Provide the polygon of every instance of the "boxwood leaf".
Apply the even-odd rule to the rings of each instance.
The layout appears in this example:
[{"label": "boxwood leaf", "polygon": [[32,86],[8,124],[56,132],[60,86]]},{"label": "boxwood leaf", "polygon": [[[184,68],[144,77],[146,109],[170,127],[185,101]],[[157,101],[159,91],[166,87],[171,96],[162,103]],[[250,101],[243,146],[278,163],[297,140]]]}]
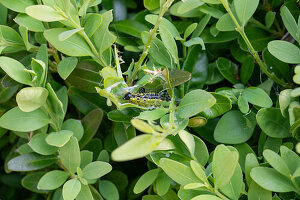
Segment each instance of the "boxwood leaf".
[{"label": "boxwood leaf", "polygon": [[267,94],[265,91],[260,88],[252,87],[250,87],[243,90],[242,94],[246,99],[249,103],[262,107],[264,107],[268,108],[272,107],[273,103],[271,99]]},{"label": "boxwood leaf", "polygon": [[255,182],[251,182],[250,186],[248,190],[248,200],[254,200],[261,199],[268,200],[272,200],[272,192],[261,187],[257,184]]},{"label": "boxwood leaf", "polygon": [[285,41],[277,40],[275,40],[268,43],[268,49],[270,53],[278,59],[282,61],[287,63],[296,64],[300,63],[300,49],[295,45],[289,42]]},{"label": "boxwood leaf", "polygon": [[29,73],[25,71],[26,69],[23,64],[22,64],[18,61],[11,58],[2,56],[1,58],[0,56],[0,66],[6,73],[9,77],[20,83],[32,86],[32,79]]},{"label": "boxwood leaf", "polygon": [[118,161],[123,161],[135,159],[143,157],[147,155],[153,151],[160,143],[163,139],[160,135],[144,134],[145,135],[140,135],[128,141],[118,148],[112,152],[111,156],[113,160]]},{"label": "boxwood leaf", "polygon": [[73,134],[73,132],[68,130],[62,130],[58,132],[53,132],[48,135],[45,140],[46,140],[47,144],[51,145],[52,146],[59,147],[63,147],[70,139]]},{"label": "boxwood leaf", "polygon": [[213,106],[216,102],[216,100],[213,95],[203,90],[199,89],[198,89],[190,92],[184,96],[181,101],[178,108],[178,113],[179,117],[184,118],[190,117],[195,115]]},{"label": "boxwood leaf", "polygon": [[280,9],[280,14],[282,18],[284,25],[288,31],[295,40],[299,42],[300,37],[299,34],[299,29],[295,19],[289,10],[286,6],[282,6]]},{"label": "boxwood leaf", "polygon": [[74,200],[77,196],[79,193],[81,189],[81,184],[79,180],[75,179],[70,179],[72,180],[68,180],[63,186],[62,195],[63,195],[63,199],[66,200]]},{"label": "boxwood leaf", "polygon": [[38,193],[46,193],[49,191],[45,190],[38,190],[37,186],[40,179],[45,173],[46,172],[37,172],[35,173],[34,173],[27,175],[23,178],[22,179],[21,183],[23,187],[33,192]]},{"label": "boxwood leaf", "polygon": [[200,182],[199,181],[199,180],[195,175],[191,168],[187,166],[182,163],[166,158],[162,158],[159,162],[159,165],[170,178],[176,182],[181,185],[186,185],[190,183]]},{"label": "boxwood leaf", "polygon": [[43,133],[37,133],[39,134],[35,134],[31,139],[29,143],[29,145],[32,149],[34,151],[37,153],[44,155],[50,155],[54,153],[58,150],[58,148],[50,145],[46,143],[46,140],[47,134]]},{"label": "boxwood leaf", "polygon": [[278,138],[284,138],[292,136],[289,132],[290,127],[288,119],[284,118],[281,114],[281,112],[279,108],[263,108],[258,111],[258,112],[256,116],[257,122],[260,127],[264,132],[267,135],[271,137]]},{"label": "boxwood leaf", "polygon": [[220,72],[227,80],[233,84],[239,83],[237,82],[235,75],[235,64],[229,60],[225,58],[222,57],[218,58],[217,63],[216,61],[217,67]]},{"label": "boxwood leaf", "polygon": [[17,93],[16,98],[16,100],[19,108],[24,112],[31,112],[45,105],[47,98],[49,93],[47,89],[40,87],[27,87],[22,89]]},{"label": "boxwood leaf", "polygon": [[80,121],[78,120],[73,119],[69,119],[65,121],[64,122],[61,128],[63,130],[67,130],[72,132],[75,137],[76,137],[79,142],[83,136],[84,132],[84,129]]},{"label": "boxwood leaf", "polygon": [[42,32],[46,29],[45,28],[42,22],[23,13],[19,13],[15,19],[16,23],[27,28],[28,28],[28,30],[35,32]]},{"label": "boxwood leaf", "polygon": [[214,131],[214,138],[217,142],[229,144],[237,144],[245,142],[252,136],[256,123],[255,117],[251,114],[245,116],[240,112],[236,110],[232,110],[223,115],[219,121]]},{"label": "boxwood leaf", "polygon": [[8,161],[7,166],[8,164],[8,169],[12,171],[32,171],[41,169],[49,166],[53,164],[57,161],[57,156],[44,156],[34,153],[30,153],[28,154],[24,154],[16,157]]},{"label": "boxwood leaf", "polygon": [[[32,17],[38,20],[46,22],[51,22],[63,20],[66,20],[66,18],[62,16],[59,12],[52,8],[52,7],[44,5],[36,5],[32,6],[26,7],[26,14],[27,14]],[[48,14],[45,14],[46,13]]]},{"label": "boxwood leaf", "polygon": [[109,163],[100,161],[96,161],[88,164],[83,168],[82,173],[82,177],[86,179],[97,179],[103,176],[108,173],[112,170],[112,166]]},{"label": "boxwood leaf", "polygon": [[218,197],[213,195],[199,195],[195,197],[190,200],[220,200],[222,199]]},{"label": "boxwood leaf", "polygon": [[16,12],[25,13],[25,8],[32,5],[35,5],[35,1],[33,0],[8,0],[10,1],[4,0],[0,0],[0,3],[4,5],[6,7]]},{"label": "boxwood leaf", "polygon": [[289,169],[287,165],[281,157],[273,151],[268,149],[266,149],[265,151],[264,149],[263,155],[264,157],[271,166],[280,173],[285,176],[290,177],[291,175],[289,171]]},{"label": "boxwood leaf", "polygon": [[59,187],[66,181],[70,174],[64,171],[58,170],[54,170],[49,172],[48,172],[44,175],[42,177],[39,181],[38,184],[38,189],[49,190],[53,190]]},{"label": "boxwood leaf", "polygon": [[291,181],[286,177],[282,175],[274,169],[265,167],[257,167],[252,169],[250,174],[252,179],[260,186],[265,189],[268,190],[276,192],[290,192],[295,190]]},{"label": "boxwood leaf", "polygon": [[68,58],[64,58],[57,66],[57,69],[60,76],[64,79],[65,79],[70,75],[77,65],[78,61],[78,59],[74,57],[66,57]]},{"label": "boxwood leaf", "polygon": [[235,0],[234,2],[235,10],[239,20],[240,20],[242,26],[246,26],[245,25],[250,18],[251,18],[258,6],[259,2],[259,0]]},{"label": "boxwood leaf", "polygon": [[150,186],[155,180],[157,178],[160,171],[160,170],[158,167],[157,169],[153,169],[148,171],[139,178],[135,185],[133,190],[136,194],[140,193]]},{"label": "boxwood leaf", "polygon": [[229,14],[227,13],[225,14],[220,18],[216,24],[216,28],[220,31],[234,31],[236,27]]},{"label": "boxwood leaf", "polygon": [[61,147],[59,151],[62,164],[72,173],[76,172],[77,169],[80,165],[80,151],[77,139],[75,138],[77,137],[72,136],[68,143]]},{"label": "boxwood leaf", "polygon": [[1,116],[0,121],[0,127],[11,130],[16,131],[24,132],[33,131],[41,128],[50,123],[50,120],[48,116],[45,112],[40,109],[30,112],[24,112],[22,111],[17,107],[14,108],[8,111],[3,115]]},{"label": "boxwood leaf", "polygon": [[65,28],[52,28],[54,29],[49,29],[44,32],[44,37],[57,49],[63,53],[70,56],[93,56],[93,54],[89,46],[86,42],[79,34],[75,34],[73,35],[69,38],[63,41],[59,41],[59,35],[64,32],[69,30]]},{"label": "boxwood leaf", "polygon": [[81,189],[78,195],[77,195],[76,199],[89,200],[94,200],[93,196],[90,189],[88,185],[85,185],[81,183]]}]

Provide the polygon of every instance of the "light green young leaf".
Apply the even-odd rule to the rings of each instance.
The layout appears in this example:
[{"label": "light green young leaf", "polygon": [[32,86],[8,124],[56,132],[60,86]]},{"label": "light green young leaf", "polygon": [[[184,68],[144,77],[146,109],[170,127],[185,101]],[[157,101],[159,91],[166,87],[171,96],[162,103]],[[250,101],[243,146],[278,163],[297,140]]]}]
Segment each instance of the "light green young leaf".
[{"label": "light green young leaf", "polygon": [[153,128],[147,123],[142,120],[136,119],[132,119],[131,122],[132,125],[137,129],[142,132],[152,134],[155,132]]},{"label": "light green young leaf", "polygon": [[201,40],[203,39],[199,37],[195,37],[185,42],[184,43],[185,46],[188,47],[193,46],[191,45],[196,45],[198,44],[202,46],[202,50],[205,50],[205,45],[203,40]]},{"label": "light green young leaf", "polygon": [[272,192],[261,187],[257,184],[255,182],[251,182],[250,186],[248,190],[248,200],[255,200],[259,199],[264,200],[272,200]]},{"label": "light green young leaf", "polygon": [[61,33],[60,33],[58,37],[60,41],[63,41],[69,38],[75,34],[83,30],[83,28],[76,28],[78,29],[73,29],[65,31]]},{"label": "light green young leaf", "polygon": [[149,171],[148,171],[140,177],[135,185],[133,190],[136,194],[140,193],[150,186],[155,180],[157,178],[160,171],[160,170],[158,167],[157,169],[153,169]]},{"label": "light green young leaf", "polygon": [[70,139],[72,135],[73,137],[73,132],[68,130],[62,130],[58,132],[54,132],[50,133],[46,138],[46,141],[49,145],[57,147],[63,147]]},{"label": "light green young leaf", "polygon": [[227,13],[225,14],[220,18],[216,24],[216,28],[220,31],[234,31],[236,27],[236,26],[232,20],[229,14]]},{"label": "light green young leaf", "polygon": [[234,0],[234,4],[236,13],[240,21],[242,26],[245,26],[248,21],[252,16],[256,10],[258,6],[259,2],[259,0]]},{"label": "light green young leaf", "polygon": [[83,200],[94,200],[93,196],[89,187],[89,185],[85,185],[81,183],[81,189],[79,193],[76,198],[76,199],[80,200],[78,199]]},{"label": "light green young leaf", "polygon": [[77,169],[80,165],[80,151],[77,139],[76,137],[72,136],[68,143],[61,147],[59,152],[61,161],[62,161],[62,164],[72,173],[76,172]]},{"label": "light green young leaf", "polygon": [[169,31],[169,30],[164,27],[165,26],[160,26],[159,29],[160,34],[162,41],[164,45],[168,50],[171,54],[173,58],[175,63],[178,63],[178,51],[176,43],[172,35]]},{"label": "light green young leaf", "polygon": [[36,19],[31,17],[26,14],[20,13],[20,15],[19,13],[15,19],[16,23],[17,23],[21,26],[28,28],[28,30],[35,32],[42,32],[46,29],[45,28],[42,22]]},{"label": "light green young leaf", "polygon": [[290,179],[282,175],[274,169],[273,168],[261,167],[257,167],[252,169],[250,174],[252,179],[260,186],[265,189],[268,190],[276,192],[290,192],[295,190],[292,183]]},{"label": "light green young leaf", "polygon": [[286,6],[282,6],[280,9],[280,14],[282,18],[284,25],[293,38],[297,41],[300,42],[300,36],[298,30],[298,26],[295,19],[289,10]]},{"label": "light green young leaf", "polygon": [[201,195],[197,196],[191,199],[192,200],[220,200],[222,199],[218,197],[213,195]]},{"label": "light green young leaf", "polygon": [[249,109],[249,105],[247,100],[244,96],[240,95],[238,98],[238,106],[241,112],[244,113],[248,113]]},{"label": "light green young leaf", "polygon": [[179,162],[167,158],[163,158],[159,160],[159,165],[169,177],[179,184],[182,185],[186,185],[190,183],[194,183],[199,182],[199,180],[195,175],[192,169],[189,167]]},{"label": "light green young leaf", "polygon": [[178,7],[177,11],[178,13],[183,14],[188,12],[194,9],[199,7],[200,6],[204,4],[205,3],[200,0],[186,0]]},{"label": "light green young leaf", "polygon": [[189,25],[186,29],[184,33],[184,40],[186,40],[193,32],[196,28],[198,24],[197,23],[193,23]]},{"label": "light green young leaf", "polygon": [[[179,117],[184,118],[190,117],[195,115],[211,107],[216,103],[216,99],[209,93],[203,90],[197,89],[199,90],[194,90],[186,94],[179,104],[178,113]],[[194,100],[197,99],[197,101]]]},{"label": "light green young leaf", "polygon": [[236,167],[238,163],[239,154],[235,151],[231,151],[226,147],[223,145],[218,145],[215,150],[214,153],[212,165],[212,172],[213,170],[215,189],[220,188],[226,185],[230,180],[234,173]]},{"label": "light green young leaf", "polygon": [[264,157],[271,166],[280,173],[285,176],[290,177],[291,175],[289,171],[289,169],[287,165],[281,157],[273,151],[268,149],[266,149],[265,151],[264,149],[263,155]]},{"label": "light green young leaf", "polygon": [[260,88],[252,87],[251,87],[244,89],[242,93],[243,97],[245,97],[249,103],[262,107],[266,107],[268,108],[272,107],[273,103],[271,99],[265,91]]},{"label": "light green young leaf", "polygon": [[42,155],[50,155],[55,153],[58,149],[59,148],[50,145],[46,143],[45,138],[46,140],[47,134],[43,133],[37,133],[39,134],[35,134],[31,139],[29,143],[29,145],[33,151],[34,151]]},{"label": "light green young leaf", "polygon": [[64,53],[70,56],[93,56],[93,54],[89,46],[86,42],[80,35],[76,33],[69,38],[63,41],[59,41],[59,35],[64,32],[69,30],[65,28],[52,28],[54,29],[49,29],[44,32],[44,35],[47,40],[57,49],[63,53]]},{"label": "light green young leaf", "polygon": [[64,58],[57,66],[57,69],[59,74],[63,79],[67,79],[69,75],[70,75],[77,65],[78,63],[78,59],[75,57],[66,57],[68,58]]},{"label": "light green young leaf", "polygon": [[275,19],[276,13],[277,12],[268,11],[266,15],[265,16],[265,23],[267,28],[271,28],[272,25]]},{"label": "light green young leaf", "polygon": [[1,116],[0,121],[0,127],[2,127],[6,129],[15,131],[26,132],[33,131],[41,128],[50,123],[50,120],[48,116],[45,112],[40,109],[30,112],[24,112],[22,111],[17,107],[14,108],[8,111],[3,115]]},{"label": "light green young leaf", "polygon": [[39,180],[37,188],[39,189],[46,190],[53,190],[59,187],[66,181],[69,176],[69,173],[62,171],[58,170],[54,170],[49,172],[48,172]]},{"label": "light green young leaf", "polygon": [[119,193],[118,189],[114,183],[110,181],[106,180],[100,180],[99,185],[99,190],[101,195],[106,199],[116,200],[119,199]]},{"label": "light green young leaf", "polygon": [[150,10],[154,10],[160,7],[160,0],[143,0],[144,6],[146,9]]},{"label": "light green young leaf", "polygon": [[111,156],[113,160],[118,161],[122,161],[131,160],[143,157],[147,155],[153,151],[161,142],[164,138],[163,139],[160,135],[144,134],[145,135],[140,135],[130,140],[112,152]]},{"label": "light green young leaf", "polygon": [[16,96],[16,100],[19,108],[24,112],[31,112],[45,105],[49,92],[45,88],[39,87],[26,87],[19,91]]},{"label": "light green young leaf", "polygon": [[82,177],[86,179],[97,179],[103,176],[108,173],[112,170],[112,166],[109,163],[100,161],[95,161],[88,164],[83,168],[82,173]]},{"label": "light green young leaf", "polygon": [[35,1],[33,0],[0,0],[1,5],[2,4],[6,7],[16,12],[25,13],[25,8],[32,5],[35,5]]},{"label": "light green young leaf", "polygon": [[23,64],[22,64],[18,61],[11,58],[2,56],[1,58],[0,56],[0,66],[6,73],[11,78],[20,83],[32,86],[32,79],[30,75],[27,71],[25,71],[26,69]]},{"label": "light green young leaf", "polygon": [[282,61],[287,63],[296,64],[300,63],[300,49],[295,45],[289,42],[285,41],[277,40],[275,40],[268,43],[268,49],[270,53],[278,59]]},{"label": "light green young leaf", "polygon": [[44,5],[36,5],[32,6],[26,7],[26,14],[27,14],[32,17],[41,21],[47,22],[51,22],[63,20],[66,20],[60,13],[52,8],[52,7]]},{"label": "light green young leaf", "polygon": [[205,172],[203,168],[197,161],[191,160],[190,163],[190,165],[193,171],[198,178],[204,183],[208,183],[208,182]]},{"label": "light green young leaf", "polygon": [[77,196],[79,193],[81,189],[81,184],[79,180],[75,179],[70,179],[72,180],[68,180],[63,186],[62,195],[63,195],[63,199],[66,200],[74,200]]},{"label": "light green young leaf", "polygon": [[184,130],[180,130],[178,134],[180,138],[185,144],[189,150],[191,155],[194,156],[195,150],[195,143],[193,135],[188,132]]}]

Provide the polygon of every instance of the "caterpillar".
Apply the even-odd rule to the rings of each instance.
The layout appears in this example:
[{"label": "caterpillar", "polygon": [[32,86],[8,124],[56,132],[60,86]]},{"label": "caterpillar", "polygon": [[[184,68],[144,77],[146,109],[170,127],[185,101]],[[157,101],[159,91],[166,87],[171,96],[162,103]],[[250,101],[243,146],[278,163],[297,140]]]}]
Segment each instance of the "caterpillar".
[{"label": "caterpillar", "polygon": [[170,96],[168,95],[167,91],[164,91],[157,93],[148,92],[146,93],[144,88],[140,88],[140,89],[137,94],[132,94],[134,93],[129,92],[124,95],[123,100],[128,100],[129,102],[139,106],[145,107],[152,108],[160,107],[161,106],[163,102],[167,102],[171,100]]}]

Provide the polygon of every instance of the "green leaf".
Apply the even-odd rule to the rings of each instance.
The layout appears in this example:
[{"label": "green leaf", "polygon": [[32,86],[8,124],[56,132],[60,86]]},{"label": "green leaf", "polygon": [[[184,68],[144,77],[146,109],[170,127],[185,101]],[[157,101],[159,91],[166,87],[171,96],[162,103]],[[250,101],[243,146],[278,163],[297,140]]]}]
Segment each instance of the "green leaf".
[{"label": "green leaf", "polygon": [[225,78],[230,82],[233,84],[239,83],[237,82],[235,75],[235,64],[229,60],[225,58],[222,57],[218,58],[218,59],[216,63],[218,69],[223,76]]},{"label": "green leaf", "polygon": [[23,112],[17,107],[14,108],[8,111],[3,115],[1,116],[0,121],[0,127],[11,130],[16,131],[24,132],[33,131],[41,128],[50,123],[50,120],[45,112],[40,109],[30,112]]},{"label": "green leaf", "polygon": [[140,177],[135,185],[133,190],[136,194],[140,193],[150,186],[155,180],[157,178],[160,171],[160,170],[158,167],[157,169],[153,169],[148,171]]},{"label": "green leaf", "polygon": [[62,171],[58,170],[54,170],[49,172],[48,172],[39,180],[38,185],[38,189],[49,190],[53,190],[59,187],[66,181],[69,176],[69,173]]},{"label": "green leaf", "polygon": [[198,181],[200,180],[196,177],[191,168],[179,162],[167,158],[163,158],[159,160],[159,165],[170,178],[176,182],[181,185],[186,185],[190,183],[200,182]]},{"label": "green leaf", "polygon": [[214,139],[218,142],[228,144],[237,144],[245,142],[252,136],[256,123],[255,117],[253,114],[245,115],[245,116],[240,112],[236,110],[232,110],[223,115],[219,121],[214,131]]},{"label": "green leaf", "polygon": [[63,195],[63,199],[66,200],[74,200],[77,196],[79,193],[81,189],[81,184],[79,180],[75,179],[70,179],[72,180],[68,180],[63,186],[62,195]]},{"label": "green leaf", "polygon": [[88,185],[85,185],[81,183],[81,189],[77,197],[75,198],[79,200],[79,199],[82,200],[94,200],[93,196],[90,189]]},{"label": "green leaf", "polygon": [[238,101],[238,106],[241,112],[246,114],[247,112],[248,114],[249,109],[249,105],[247,100],[244,96],[240,95],[239,94]]},{"label": "green leaf", "polygon": [[47,145],[48,144],[52,146],[59,147],[63,147],[70,139],[72,135],[73,137],[73,132],[68,130],[62,130],[58,132],[53,132],[49,134],[46,138]]},{"label": "green leaf", "polygon": [[58,72],[60,76],[64,79],[65,79],[70,75],[77,65],[78,61],[78,59],[74,57],[66,57],[68,58],[64,58],[61,62],[60,61],[57,67]]},{"label": "green leaf", "polygon": [[89,14],[86,19],[84,26],[84,30],[88,36],[90,38],[91,38],[100,26],[102,23],[102,16],[99,14],[93,13],[89,13]]},{"label": "green leaf", "polygon": [[171,178],[170,178],[164,173],[160,173],[156,179],[155,181],[156,191],[157,189],[157,194],[161,196],[165,195],[168,191],[170,187],[171,183]]},{"label": "green leaf", "polygon": [[230,180],[234,173],[236,167],[238,163],[239,154],[235,151],[231,151],[226,147],[223,145],[218,145],[215,150],[214,152],[212,164],[212,172],[213,170],[215,189],[220,188],[226,185]]},{"label": "green leaf", "polygon": [[29,31],[38,32],[42,32],[46,29],[45,28],[42,22],[31,17],[26,14],[20,13],[20,15],[19,13],[15,19],[16,23],[27,28],[28,28]]},{"label": "green leaf", "polygon": [[258,6],[259,2],[259,0],[235,0],[234,3],[236,13],[240,21],[242,26],[245,26],[248,21],[252,16],[256,10]]},{"label": "green leaf", "polygon": [[[93,110],[85,116],[82,120],[82,124],[84,128],[84,134],[79,144],[82,149],[94,136],[96,134],[99,127],[102,121],[103,117],[103,111],[99,108]],[[74,135],[76,135],[74,131]]]},{"label": "green leaf", "polygon": [[[130,123],[131,119],[134,117],[138,116],[138,112],[137,112],[131,108],[124,108],[126,109],[118,110],[113,110],[107,113],[108,117],[111,121],[118,122]],[[143,112],[140,114],[143,115]]]},{"label": "green leaf", "polygon": [[95,43],[97,47],[99,50],[99,54],[102,55],[104,51],[110,47],[116,40],[116,36],[113,35],[108,29],[109,24],[112,22],[113,18],[112,10],[111,10],[102,14],[102,21],[101,25],[95,33],[93,37],[95,39]]},{"label": "green leaf", "polygon": [[204,170],[202,166],[197,162],[193,160],[191,160],[190,163],[190,165],[193,171],[198,178],[204,183],[208,183],[208,181]]},{"label": "green leaf", "polygon": [[23,179],[22,177],[22,181],[21,183],[23,187],[33,192],[38,193],[45,193],[49,191],[43,190],[38,190],[37,186],[40,179],[45,173],[46,172],[36,172],[28,175],[26,175]]},{"label": "green leaf", "polygon": [[[181,39],[181,37],[177,29],[174,24],[165,18],[162,18],[162,20],[160,24],[160,27],[163,27],[169,31],[176,40]],[[145,20],[153,25],[155,25],[158,18],[158,15],[154,15],[150,14],[145,16]]]},{"label": "green leaf", "polygon": [[250,56],[246,56],[248,57],[245,57],[242,63],[240,74],[241,82],[244,84],[246,84],[251,77],[253,73],[255,65],[253,64],[255,63],[253,58]]},{"label": "green leaf", "polygon": [[4,0],[0,0],[0,3],[4,5],[6,7],[16,12],[25,13],[25,8],[32,5],[35,5],[35,1],[33,0],[8,0],[10,1]]},{"label": "green leaf", "polygon": [[267,28],[271,28],[271,27],[274,22],[276,14],[276,12],[268,11],[265,16],[265,23]]},{"label": "green leaf", "polygon": [[128,34],[129,35],[134,37],[141,38],[141,33],[144,31],[149,31],[149,28],[144,24],[138,21],[134,20],[119,20],[121,21],[114,22],[112,26],[116,31]]},{"label": "green leaf", "polygon": [[72,132],[74,137],[76,137],[79,142],[83,136],[84,132],[84,129],[80,121],[73,119],[69,119],[65,121],[64,122],[61,128],[63,130],[67,130]]},{"label": "green leaf", "polygon": [[106,180],[101,180],[99,183],[99,190],[101,195],[106,199],[116,200],[119,199],[119,194],[118,189],[114,183],[110,181]]},{"label": "green leaf", "polygon": [[259,165],[259,164],[257,160],[256,155],[254,153],[251,153],[247,154],[245,161],[245,175],[246,181],[248,186],[250,186],[250,185],[252,181],[252,177],[251,179],[250,173],[252,169],[252,168],[260,166]]},{"label": "green leaf", "polygon": [[199,7],[200,6],[204,4],[202,1],[198,0],[185,0],[177,9],[177,11],[178,13],[183,14],[188,12],[194,9]]},{"label": "green leaf", "polygon": [[59,41],[59,35],[64,32],[68,30],[69,29],[63,28],[52,28],[54,29],[49,29],[44,32],[44,37],[58,50],[67,55],[72,56],[93,56],[93,54],[89,46],[86,42],[79,34],[75,34],[73,35],[69,38],[63,41]]},{"label": "green leaf", "polygon": [[262,107],[264,107],[268,108],[272,107],[273,103],[271,99],[267,94],[265,91],[260,88],[252,87],[250,87],[243,90],[242,95],[246,98],[249,103]]},{"label": "green leaf", "polygon": [[[216,100],[213,95],[203,90],[197,89],[199,90],[194,90],[185,95],[182,99],[179,105],[178,109],[177,113],[178,112],[179,117],[184,118],[190,117],[195,115],[213,106],[216,102]],[[197,99],[197,101],[194,100]]]},{"label": "green leaf", "polygon": [[[164,66],[169,66],[167,67],[171,69],[175,67],[173,67],[172,57],[168,52],[162,41],[157,38],[154,38],[152,41],[149,51],[149,53],[154,60],[160,64]],[[150,36],[149,32],[142,32],[142,38],[144,45],[146,45],[148,41],[149,36]]]},{"label": "green leaf", "polygon": [[213,92],[210,93],[214,96],[215,100],[216,98],[216,103],[211,107],[207,109],[202,112],[201,111],[201,116],[203,116],[209,119],[212,119],[217,117],[225,113],[230,110],[231,110],[232,106],[231,104],[231,100],[227,97],[223,95]]},{"label": "green leaf", "polygon": [[72,136],[68,143],[61,147],[59,152],[61,161],[64,166],[72,173],[76,172],[77,169],[80,165],[80,151],[77,139],[76,138]]},{"label": "green leaf", "polygon": [[62,41],[63,41],[69,38],[75,34],[79,32],[82,32],[83,28],[76,28],[78,29],[73,29],[65,31],[61,33],[60,34],[58,37],[59,40]]},{"label": "green leaf", "polygon": [[30,153],[28,154],[24,154],[16,157],[8,161],[7,165],[9,170],[14,171],[32,171],[42,169],[46,167],[50,166],[56,162],[57,160],[57,156],[44,156],[34,153]]},{"label": "green leaf", "polygon": [[173,58],[175,63],[178,63],[178,51],[176,43],[172,35],[169,31],[168,29],[163,26],[160,26],[159,28],[159,32],[163,43],[164,45],[171,54]]},{"label": "green leaf", "polygon": [[299,169],[300,158],[297,154],[297,153],[291,150],[285,146],[282,145],[280,148],[280,151],[281,157],[287,165],[289,169],[291,174],[294,174],[295,170],[296,172],[298,168]]},{"label": "green leaf", "polygon": [[195,144],[194,137],[188,132],[184,130],[180,130],[178,134],[180,138],[184,143],[188,149],[191,155],[194,155],[195,151]]},{"label": "green leaf", "polygon": [[167,112],[168,111],[164,108],[158,108],[150,111],[144,111],[140,113],[141,114],[136,117],[137,118],[142,120],[146,120],[153,121],[159,119],[164,116]]},{"label": "green leaf", "polygon": [[282,18],[284,25],[288,31],[295,40],[299,42],[300,40],[299,32],[298,27],[298,26],[295,19],[289,10],[286,6],[282,6],[280,9],[280,14]]},{"label": "green leaf", "polygon": [[24,112],[31,112],[45,105],[48,95],[48,90],[44,89],[46,88],[38,87],[28,87],[20,90],[16,96],[16,100],[19,108]]},{"label": "green leaf", "polygon": [[186,40],[193,32],[196,28],[198,24],[197,23],[193,23],[189,25],[186,29],[184,33],[184,40]]},{"label": "green leaf", "polygon": [[100,161],[96,161],[88,164],[83,168],[82,173],[82,177],[86,179],[97,179],[103,176],[108,173],[112,170],[112,166],[108,163]]},{"label": "green leaf", "polygon": [[131,122],[132,125],[138,130],[145,133],[153,134],[155,132],[153,128],[147,123],[142,120],[136,119],[132,119]]},{"label": "green leaf", "polygon": [[192,200],[220,200],[222,199],[218,197],[213,195],[201,195],[197,196],[191,199]]},{"label": "green leaf", "polygon": [[193,45],[197,45],[197,44],[201,45],[203,51],[204,49],[205,51],[205,45],[203,40],[201,40],[203,39],[199,37],[195,37],[185,42],[184,43],[185,46],[188,47],[192,46]]},{"label": "green leaf", "polygon": [[266,200],[272,200],[272,192],[268,190],[266,190],[264,189],[254,182],[251,182],[248,192],[248,199],[251,200],[263,199]]},{"label": "green leaf", "polygon": [[216,24],[216,28],[220,31],[234,31],[236,27],[236,26],[232,20],[229,14],[227,13],[225,14],[220,18]]},{"label": "green leaf", "polygon": [[[66,20],[66,18],[62,16],[59,12],[53,9],[52,7],[44,5],[36,5],[32,6],[26,7],[26,14],[27,14],[32,17],[38,20],[46,22],[51,22],[63,20]],[[48,14],[45,14],[46,13]]]},{"label": "green leaf", "polygon": [[300,63],[300,49],[295,45],[289,42],[278,40],[273,41],[269,42],[268,47],[269,52],[278,59],[282,61],[287,63],[296,64]]},{"label": "green leaf", "polygon": [[0,57],[0,66],[6,73],[9,77],[20,83],[32,86],[32,79],[29,73],[27,72],[25,67],[18,61],[8,57],[2,57],[4,56]]},{"label": "green leaf", "polygon": [[124,161],[131,160],[143,157],[147,155],[153,151],[160,143],[163,139],[160,135],[144,134],[145,135],[140,135],[136,137],[135,137],[113,151],[111,155],[112,159],[116,161]]},{"label": "green leaf", "polygon": [[143,0],[144,6],[146,9],[150,10],[154,10],[160,7],[160,0]]},{"label": "green leaf", "polygon": [[252,179],[260,186],[265,189],[268,190],[276,192],[290,192],[295,190],[291,181],[286,177],[282,175],[274,169],[265,167],[257,167],[252,169],[250,174]]},{"label": "green leaf", "polygon": [[57,148],[50,145],[46,143],[45,138],[46,140],[47,134],[43,133],[37,133],[39,134],[35,134],[31,139],[29,143],[29,145],[32,149],[34,151],[37,153],[44,155],[49,155],[54,154],[57,150]]},{"label": "green leaf", "polygon": [[281,112],[279,108],[264,108],[259,110],[256,116],[257,122],[260,127],[265,134],[271,137],[278,138],[284,138],[292,136],[289,132],[290,127],[288,119],[284,118],[281,114]]},{"label": "green leaf", "polygon": [[191,73],[187,72],[188,71],[173,69],[175,70],[170,70],[169,73],[169,80],[172,87],[174,87],[182,84],[190,80],[191,78]]},{"label": "green leaf", "polygon": [[266,149],[265,151],[264,149],[263,155],[264,157],[271,166],[276,170],[283,175],[287,177],[290,177],[291,175],[289,171],[289,169],[287,165],[281,157],[273,151],[268,149]]}]

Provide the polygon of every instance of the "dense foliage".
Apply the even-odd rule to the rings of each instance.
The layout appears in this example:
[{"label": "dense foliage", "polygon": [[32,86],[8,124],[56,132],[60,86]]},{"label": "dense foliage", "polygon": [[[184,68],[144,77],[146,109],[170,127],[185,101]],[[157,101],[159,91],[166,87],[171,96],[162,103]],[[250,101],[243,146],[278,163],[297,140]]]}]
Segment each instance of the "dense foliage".
[{"label": "dense foliage", "polygon": [[0,0],[0,146],[1,152],[0,183],[0,200],[20,199],[29,200],[41,199],[54,200],[115,200],[119,199],[168,200],[235,200],[240,199],[261,200],[300,199],[300,193],[300,134],[300,88],[296,85],[300,84],[300,6],[298,1],[292,0],[133,0]]}]

